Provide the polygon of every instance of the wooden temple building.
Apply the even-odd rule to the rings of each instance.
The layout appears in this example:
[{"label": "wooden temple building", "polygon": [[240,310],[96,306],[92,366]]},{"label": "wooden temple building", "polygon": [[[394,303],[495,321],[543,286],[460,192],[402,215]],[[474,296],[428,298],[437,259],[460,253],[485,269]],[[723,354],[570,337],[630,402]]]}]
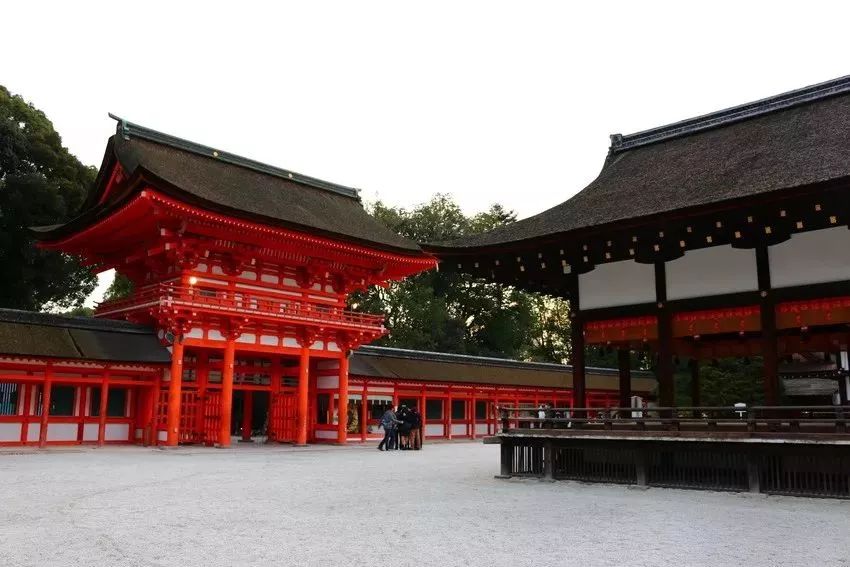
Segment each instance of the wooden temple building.
[{"label": "wooden temple building", "polygon": [[[568,367],[390,349],[358,348],[385,334],[383,317],[345,309],[350,292],[434,268],[437,260],[374,220],[362,207],[357,191],[180,139],[119,119],[116,134],[109,139],[96,185],[78,217],[63,225],[34,228],[41,246],[79,256],[95,270],[115,269],[134,283],[131,296],[99,304],[94,319],[0,310],[0,445],[139,443],[173,446],[186,442],[228,447],[235,435],[249,441],[256,433],[273,441],[295,443],[364,441],[377,433],[377,420],[392,402],[424,407],[428,438],[471,437],[496,433],[496,405],[572,404],[572,375]],[[582,370],[581,385],[590,380],[590,393],[581,396],[603,408],[616,400],[617,378],[606,369]],[[631,389],[644,395],[655,387],[653,377],[636,375]]]},{"label": "wooden temple building", "polygon": [[[537,215],[486,233],[423,247],[440,258],[440,270],[454,270],[568,299],[572,305],[571,324],[575,413],[568,429],[523,429],[507,418],[501,435],[503,473],[649,484],[850,496],[850,444],[842,411],[848,404],[847,354],[850,336],[850,76],[631,135],[614,134],[599,177],[567,201]],[[580,408],[587,407],[584,379],[584,348],[598,344],[620,351],[620,407],[629,408],[629,350],[649,351],[654,355],[661,411],[648,413],[620,411],[619,419],[594,423]],[[676,408],[674,359],[693,360],[693,406],[700,406],[698,362],[725,357],[759,357],[763,363],[764,407],[722,414],[723,408]],[[801,353],[816,353],[838,363],[833,377],[839,405],[814,408],[780,408],[780,362]]]}]

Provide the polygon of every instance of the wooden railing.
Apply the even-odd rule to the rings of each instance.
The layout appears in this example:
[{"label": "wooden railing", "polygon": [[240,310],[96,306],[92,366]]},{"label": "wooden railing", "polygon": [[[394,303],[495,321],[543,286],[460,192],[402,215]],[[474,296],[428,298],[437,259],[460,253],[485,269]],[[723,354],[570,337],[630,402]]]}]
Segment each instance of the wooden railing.
[{"label": "wooden railing", "polygon": [[292,298],[240,290],[224,290],[164,284],[138,288],[130,298],[103,302],[97,306],[96,317],[106,317],[158,306],[169,308],[181,306],[209,312],[224,312],[308,322],[334,324],[375,329],[383,329],[383,316],[346,310],[333,306]]},{"label": "wooden railing", "polygon": [[[580,428],[584,431],[641,431],[645,430],[668,431],[719,431],[817,433],[831,433],[846,434],[850,406],[740,406],[619,408],[540,408],[499,406],[501,432],[508,433],[517,431]],[[545,417],[538,416],[541,410]]]}]

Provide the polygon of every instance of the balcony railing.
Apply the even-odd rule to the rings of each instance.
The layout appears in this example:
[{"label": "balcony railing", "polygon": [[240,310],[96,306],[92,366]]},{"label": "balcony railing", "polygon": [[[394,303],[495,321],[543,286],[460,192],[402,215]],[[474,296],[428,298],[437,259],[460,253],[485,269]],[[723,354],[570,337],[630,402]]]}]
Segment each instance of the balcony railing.
[{"label": "balcony railing", "polygon": [[125,314],[130,312],[155,308],[186,308],[205,313],[216,313],[311,323],[383,330],[384,316],[351,311],[298,299],[238,290],[225,290],[165,284],[158,284],[137,289],[131,297],[103,302],[97,306],[96,317],[107,317]]},{"label": "balcony railing", "polygon": [[850,406],[740,406],[694,407],[605,408],[498,407],[501,433],[510,433],[519,430],[534,430],[541,434],[553,433],[557,430],[580,429],[582,433],[601,432],[599,433],[638,431],[684,431],[712,433],[781,433],[794,434],[807,433],[814,434],[825,433],[846,435],[848,431],[847,424],[850,419]]}]

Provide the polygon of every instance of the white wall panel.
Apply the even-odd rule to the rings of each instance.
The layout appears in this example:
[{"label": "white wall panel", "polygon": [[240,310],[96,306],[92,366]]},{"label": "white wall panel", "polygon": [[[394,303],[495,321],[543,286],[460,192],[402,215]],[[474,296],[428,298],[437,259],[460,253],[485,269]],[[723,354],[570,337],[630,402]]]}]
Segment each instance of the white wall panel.
[{"label": "white wall panel", "polygon": [[28,427],[27,436],[27,441],[30,442],[38,441],[40,436],[40,423],[36,423],[30,422]]},{"label": "white wall panel", "polygon": [[579,275],[579,301],[581,310],[655,302],[655,289],[654,266],[650,264],[640,264],[631,260],[598,265],[595,269],[587,273]]},{"label": "white wall panel", "polygon": [[121,424],[114,423],[112,424],[106,424],[105,433],[105,441],[128,441],[129,439],[130,425],[125,423]]},{"label": "white wall panel", "polygon": [[337,440],[337,430],[316,430],[315,435],[317,439],[330,439]]},{"label": "white wall panel", "polygon": [[47,441],[76,441],[78,429],[78,425],[74,423],[49,423],[47,430]]},{"label": "white wall panel", "polygon": [[21,430],[22,423],[0,423],[0,441],[5,442],[20,442]]},{"label": "white wall panel", "polygon": [[725,245],[689,251],[682,257],[666,263],[667,295],[668,300],[683,299],[758,290],[758,285],[755,249],[736,249],[729,245]]},{"label": "white wall panel", "polygon": [[843,226],[795,234],[789,240],[768,248],[771,277],[771,286],[777,288],[850,280],[850,230]]},{"label": "white wall panel", "polygon": [[463,436],[467,434],[467,426],[464,424],[454,424],[454,422],[451,426],[451,434],[454,436]]},{"label": "white wall panel", "polygon": [[425,436],[445,436],[445,429],[443,424],[426,424],[425,429]]},{"label": "white wall panel", "polygon": [[476,435],[484,435],[488,434],[488,424],[484,423],[478,423],[475,425],[475,429]]},{"label": "white wall panel", "polygon": [[83,441],[97,441],[99,425],[96,423],[86,423],[83,427]]}]

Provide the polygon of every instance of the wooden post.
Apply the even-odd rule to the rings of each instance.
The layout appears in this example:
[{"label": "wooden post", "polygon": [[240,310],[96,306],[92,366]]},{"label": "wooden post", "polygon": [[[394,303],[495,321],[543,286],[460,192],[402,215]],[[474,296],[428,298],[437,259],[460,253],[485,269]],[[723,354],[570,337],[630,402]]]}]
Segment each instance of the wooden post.
[{"label": "wooden post", "polygon": [[[586,407],[585,341],[584,336],[584,323],[580,311],[580,304],[578,276],[571,276],[568,284],[570,305],[569,303],[571,327],[570,332],[571,356],[573,380],[573,389],[572,393],[573,407],[582,408]],[[574,417],[580,418],[584,417],[584,412],[572,412]]]},{"label": "wooden post", "polygon": [[242,435],[241,440],[244,442],[250,442],[252,435],[253,409],[253,392],[249,390],[243,390],[243,413],[241,430],[242,428]]},{"label": "wooden post", "polygon": [[21,428],[20,443],[25,445],[28,441],[28,435],[29,423],[31,416],[32,396],[35,385],[25,383],[22,384],[23,392],[23,401],[22,414],[23,422]]},{"label": "wooden post", "polygon": [[179,441],[179,434],[181,403],[181,394],[182,382],[184,349],[182,336],[175,335],[174,343],[172,349],[172,359],[168,395],[167,422],[167,433],[166,446],[177,446]]},{"label": "wooden post", "polygon": [[767,245],[761,245],[756,248],[757,275],[761,298],[760,305],[761,330],[762,338],[762,355],[764,367],[764,383],[765,405],[772,406],[778,405],[779,397],[778,349],[775,308],[775,304],[771,289],[771,281],[769,267],[769,254]]},{"label": "wooden post", "polygon": [[105,442],[105,434],[107,411],[109,387],[108,376],[108,370],[101,382],[99,415],[97,445],[99,446],[103,446]]},{"label": "wooden post", "polygon": [[362,443],[367,442],[368,426],[368,418],[369,414],[368,409],[368,398],[366,386],[364,385],[361,398],[361,410],[360,425],[361,429],[360,434]]},{"label": "wooden post", "polygon": [[426,438],[426,410],[427,396],[426,398],[424,387],[421,394],[421,403],[420,412],[421,418],[420,439],[420,448],[424,447],[424,442]]},{"label": "wooden post", "polygon": [[471,427],[469,433],[471,439],[476,439],[476,425],[477,421],[476,406],[476,399],[474,387],[471,394],[471,398],[469,402],[470,410],[468,423],[472,422],[471,423]]},{"label": "wooden post", "polygon": [[340,444],[347,444],[348,413],[349,393],[349,386],[348,382],[349,376],[349,362],[347,350],[344,350],[341,358],[339,362],[339,415],[337,431],[337,442]]},{"label": "wooden post", "polygon": [[655,275],[658,327],[658,364],[657,368],[659,387],[659,402],[662,407],[671,407],[675,405],[675,392],[672,337],[672,315],[667,305],[666,276],[665,262],[660,261],[655,263]]},{"label": "wooden post", "polygon": [[39,447],[43,447],[46,445],[48,428],[51,399],[52,385],[52,366],[48,363],[45,372],[45,380],[43,388],[42,401],[42,407],[40,428],[39,435]]},{"label": "wooden post", "polygon": [[300,356],[299,376],[297,390],[297,410],[296,433],[296,445],[303,446],[307,445],[308,398],[309,378],[310,350],[311,340],[305,339],[302,345]]},{"label": "wooden post", "polygon": [[[618,350],[619,389],[619,407],[624,408],[630,407],[631,401],[631,367],[630,350],[622,348]],[[629,412],[623,411],[621,417],[625,418],[629,417]]]},{"label": "wooden post", "polygon": [[554,445],[552,440],[547,440],[543,446],[544,474],[544,479],[550,481],[554,480],[554,463],[553,459],[554,455]]},{"label": "wooden post", "polygon": [[447,406],[444,423],[445,430],[444,435],[447,439],[452,440],[452,418],[453,400],[450,388],[449,390],[447,400]]},{"label": "wooden post", "polygon": [[502,439],[500,447],[501,458],[500,467],[500,475],[496,478],[510,478],[512,470],[513,450],[513,445],[506,440],[508,439]]},{"label": "wooden post", "polygon": [[221,413],[220,418],[219,447],[225,448],[230,447],[231,443],[232,404],[235,356],[235,338],[232,334],[228,334],[226,342],[222,365]]}]

